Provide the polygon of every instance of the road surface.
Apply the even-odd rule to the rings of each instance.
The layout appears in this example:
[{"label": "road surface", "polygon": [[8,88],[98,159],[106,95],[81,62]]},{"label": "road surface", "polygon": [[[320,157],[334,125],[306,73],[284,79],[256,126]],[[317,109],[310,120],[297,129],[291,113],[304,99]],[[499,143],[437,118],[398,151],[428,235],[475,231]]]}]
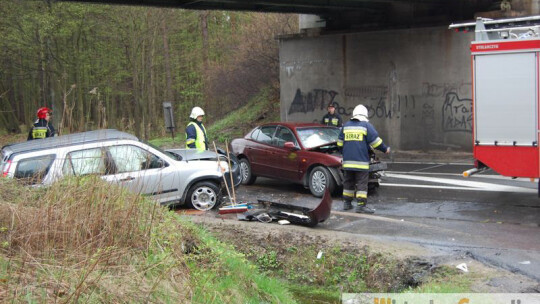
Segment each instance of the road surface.
[{"label": "road surface", "polygon": [[[369,197],[369,205],[377,211],[374,215],[357,214],[351,211],[342,211],[342,202],[340,196],[334,196],[331,216],[325,223],[321,223],[317,228],[341,231],[369,236],[388,241],[408,241],[436,250],[469,256],[482,262],[525,275],[540,282],[540,200],[538,196],[538,181],[532,182],[528,179],[512,179],[500,176],[490,171],[478,174],[466,179],[461,176],[462,171],[472,168],[470,164],[446,163],[395,162],[389,164],[377,193]],[[251,201],[262,199],[311,207],[316,206],[320,200],[312,196],[309,191],[301,186],[282,181],[263,178],[258,178],[254,185],[240,187],[237,192],[238,200]]]}]

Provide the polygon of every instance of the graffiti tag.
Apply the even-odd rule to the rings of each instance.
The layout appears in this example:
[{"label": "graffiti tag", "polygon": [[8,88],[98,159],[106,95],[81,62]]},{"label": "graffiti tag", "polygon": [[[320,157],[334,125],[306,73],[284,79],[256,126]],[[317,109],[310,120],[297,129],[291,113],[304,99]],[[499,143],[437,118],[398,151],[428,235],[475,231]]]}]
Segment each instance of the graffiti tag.
[{"label": "graffiti tag", "polygon": [[442,124],[443,132],[458,131],[468,132],[472,130],[472,122],[473,118],[472,107],[472,99],[460,99],[456,93],[447,93],[442,109],[442,116],[443,114]]},{"label": "graffiti tag", "polygon": [[338,94],[336,91],[330,90],[319,89],[315,89],[310,92],[306,93],[302,93],[300,89],[297,89],[295,96],[293,100],[289,109],[288,114],[299,113],[306,113],[313,112],[316,110],[324,110],[330,102],[334,102],[335,98]]}]

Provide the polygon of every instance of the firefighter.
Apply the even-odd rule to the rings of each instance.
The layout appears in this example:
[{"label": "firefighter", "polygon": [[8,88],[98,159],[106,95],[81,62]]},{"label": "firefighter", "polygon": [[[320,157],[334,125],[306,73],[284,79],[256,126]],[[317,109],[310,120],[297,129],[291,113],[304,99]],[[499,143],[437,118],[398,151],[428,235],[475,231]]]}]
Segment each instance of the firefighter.
[{"label": "firefighter", "polygon": [[367,207],[367,198],[370,157],[369,153],[371,148],[379,150],[386,153],[390,153],[390,148],[385,145],[375,129],[369,122],[368,117],[368,111],[366,107],[362,105],[357,105],[353,111],[352,119],[346,122],[339,135],[337,144],[342,149],[344,177],[343,190],[344,210],[352,209],[352,200],[356,199],[357,202],[356,213],[374,213],[373,209]]},{"label": "firefighter", "polygon": [[34,123],[29,133],[27,140],[40,139],[55,136],[56,132],[50,120],[52,116],[52,110],[46,107],[40,107],[37,112],[37,119]]},{"label": "firefighter", "polygon": [[207,150],[208,148],[208,141],[206,131],[202,121],[205,114],[202,108],[198,107],[193,107],[190,117],[190,121],[186,128],[186,148],[195,148],[200,151]]},{"label": "firefighter", "polygon": [[324,115],[320,123],[328,126],[342,127],[343,124],[341,116],[339,114],[335,113],[335,103],[331,102],[327,105],[327,109],[328,113]]}]

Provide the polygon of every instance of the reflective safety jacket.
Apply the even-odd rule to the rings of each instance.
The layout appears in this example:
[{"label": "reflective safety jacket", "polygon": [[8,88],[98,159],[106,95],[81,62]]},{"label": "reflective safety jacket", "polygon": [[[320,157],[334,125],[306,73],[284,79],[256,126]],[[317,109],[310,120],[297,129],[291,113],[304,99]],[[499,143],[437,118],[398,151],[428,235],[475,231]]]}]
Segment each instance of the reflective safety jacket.
[{"label": "reflective safety jacket", "polygon": [[208,148],[206,132],[205,128],[203,124],[197,121],[191,121],[186,128],[186,148],[195,148],[198,150],[207,150]]},{"label": "reflective safety jacket", "polygon": [[335,113],[333,115],[329,113],[325,114],[327,115],[324,115],[321,121],[321,125],[322,124],[329,126],[342,127],[342,119],[340,115]]},{"label": "reflective safety jacket", "polygon": [[343,162],[343,170],[361,171],[365,171],[369,170],[370,157],[369,152],[370,147],[385,152],[387,151],[387,146],[385,145],[375,129],[369,122],[365,122],[354,119],[352,119],[346,123],[339,134],[337,145],[342,148]]},{"label": "reflective safety jacket", "polygon": [[34,124],[29,133],[27,140],[40,139],[51,137],[55,135],[55,130],[53,126],[48,122],[44,119],[38,119]]}]

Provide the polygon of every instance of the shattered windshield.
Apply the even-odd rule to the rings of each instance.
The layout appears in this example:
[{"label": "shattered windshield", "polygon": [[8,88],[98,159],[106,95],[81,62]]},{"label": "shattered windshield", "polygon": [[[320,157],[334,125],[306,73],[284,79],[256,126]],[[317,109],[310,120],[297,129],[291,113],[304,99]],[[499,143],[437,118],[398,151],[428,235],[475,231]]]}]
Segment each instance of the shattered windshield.
[{"label": "shattered windshield", "polygon": [[333,143],[337,141],[340,130],[339,128],[329,127],[308,127],[304,128],[297,128],[297,132],[300,140],[303,146],[307,149],[328,144]]}]

